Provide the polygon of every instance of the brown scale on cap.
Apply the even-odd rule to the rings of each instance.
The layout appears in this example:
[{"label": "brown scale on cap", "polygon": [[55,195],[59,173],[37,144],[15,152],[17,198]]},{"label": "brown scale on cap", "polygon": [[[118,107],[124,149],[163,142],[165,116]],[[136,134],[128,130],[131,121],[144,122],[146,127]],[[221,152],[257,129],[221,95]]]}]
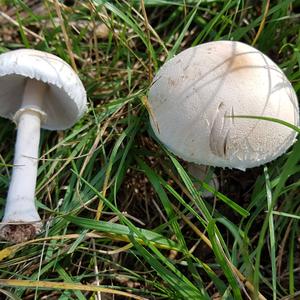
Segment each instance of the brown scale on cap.
[{"label": "brown scale on cap", "polygon": [[[253,64],[253,60],[251,56],[253,56],[250,54],[258,55],[258,53],[252,52],[247,52],[235,54],[234,54],[227,60],[226,61],[228,65],[229,71],[230,72],[238,72],[238,76],[249,76],[251,80],[252,73],[255,69],[260,68],[261,68],[261,63],[260,61],[258,65],[257,66]],[[263,57],[261,54],[261,62],[262,60],[263,62]]]}]

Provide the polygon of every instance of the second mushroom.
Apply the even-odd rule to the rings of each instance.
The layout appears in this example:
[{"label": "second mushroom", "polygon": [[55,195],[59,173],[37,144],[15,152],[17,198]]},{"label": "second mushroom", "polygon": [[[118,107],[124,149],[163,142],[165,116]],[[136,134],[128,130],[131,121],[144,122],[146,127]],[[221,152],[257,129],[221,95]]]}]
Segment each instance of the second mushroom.
[{"label": "second mushroom", "polygon": [[162,143],[173,153],[188,162],[200,165],[235,168],[243,170],[264,164],[276,158],[282,154],[295,142],[296,134],[292,129],[277,123],[263,120],[245,118],[233,118],[240,115],[265,116],[280,119],[295,125],[299,125],[299,111],[297,98],[292,86],[280,68],[269,58],[258,50],[241,42],[225,41],[211,42],[187,49],[177,55],[165,63],[156,75],[151,86],[148,99],[151,112],[150,118],[153,131]]}]

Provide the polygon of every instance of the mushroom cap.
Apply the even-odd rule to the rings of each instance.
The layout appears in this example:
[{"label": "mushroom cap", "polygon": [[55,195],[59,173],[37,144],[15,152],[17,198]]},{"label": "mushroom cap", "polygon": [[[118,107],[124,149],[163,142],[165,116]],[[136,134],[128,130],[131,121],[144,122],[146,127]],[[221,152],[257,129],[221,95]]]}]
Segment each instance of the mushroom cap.
[{"label": "mushroom cap", "polygon": [[82,115],[85,111],[87,106],[86,93],[83,85],[78,76],[68,64],[57,56],[41,51],[30,49],[20,49],[4,53],[0,55],[0,116],[12,119],[14,115],[19,109],[22,103],[22,98],[27,78],[36,79],[49,85],[44,96],[44,101],[42,109],[47,115],[45,122],[40,127],[51,130],[61,130],[71,127]]},{"label": "mushroom cap", "polygon": [[207,165],[243,169],[258,166],[274,159],[283,153],[294,143],[296,135],[295,131],[283,125],[270,121],[246,118],[231,118],[240,115],[265,116],[280,119],[295,125],[299,125],[299,108],[296,94],[287,78],[278,66],[265,55],[256,49],[241,42],[225,41],[211,42],[187,49],[177,55],[165,63],[156,75],[149,92],[150,120],[154,132],[161,142],[175,154],[187,161]]}]

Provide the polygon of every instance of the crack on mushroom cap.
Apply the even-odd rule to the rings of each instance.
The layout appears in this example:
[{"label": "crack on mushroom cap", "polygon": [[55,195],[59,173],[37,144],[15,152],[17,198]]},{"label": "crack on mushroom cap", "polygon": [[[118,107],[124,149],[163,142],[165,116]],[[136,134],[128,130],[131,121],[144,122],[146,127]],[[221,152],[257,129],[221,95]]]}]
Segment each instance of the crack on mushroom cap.
[{"label": "crack on mushroom cap", "polygon": [[[227,149],[227,145],[231,128],[233,124],[233,118],[228,115],[225,103],[221,101],[218,106],[217,111],[212,122],[212,124],[209,136],[209,146],[212,153],[219,157],[226,158],[228,153]],[[234,110],[232,106],[231,111],[234,116]]]}]

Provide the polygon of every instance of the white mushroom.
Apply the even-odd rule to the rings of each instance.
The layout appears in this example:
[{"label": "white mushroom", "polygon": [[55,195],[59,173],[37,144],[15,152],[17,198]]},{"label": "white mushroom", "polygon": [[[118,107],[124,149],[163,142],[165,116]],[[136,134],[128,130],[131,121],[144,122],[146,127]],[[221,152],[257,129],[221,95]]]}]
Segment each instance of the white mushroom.
[{"label": "white mushroom", "polygon": [[265,116],[280,119],[295,125],[299,124],[299,111],[297,97],[289,81],[279,67],[265,55],[256,49],[241,42],[225,41],[211,42],[187,49],[175,56],[164,64],[154,78],[149,94],[149,103],[151,111],[151,124],[155,134],[163,144],[175,154],[187,161],[203,165],[234,168],[243,170],[269,162],[284,153],[295,141],[296,133],[289,128],[275,122],[246,118],[231,118],[238,115]]},{"label": "white mushroom", "polygon": [[0,116],[14,120],[17,125],[17,138],[15,148],[14,165],[6,203],[4,216],[0,228],[0,237],[13,242],[18,242],[30,239],[41,230],[42,223],[34,203],[38,161],[38,151],[40,136],[40,128],[52,130],[61,130],[72,126],[82,115],[86,109],[86,92],[78,76],[66,62],[52,54],[30,49],[22,49],[0,54]]}]

